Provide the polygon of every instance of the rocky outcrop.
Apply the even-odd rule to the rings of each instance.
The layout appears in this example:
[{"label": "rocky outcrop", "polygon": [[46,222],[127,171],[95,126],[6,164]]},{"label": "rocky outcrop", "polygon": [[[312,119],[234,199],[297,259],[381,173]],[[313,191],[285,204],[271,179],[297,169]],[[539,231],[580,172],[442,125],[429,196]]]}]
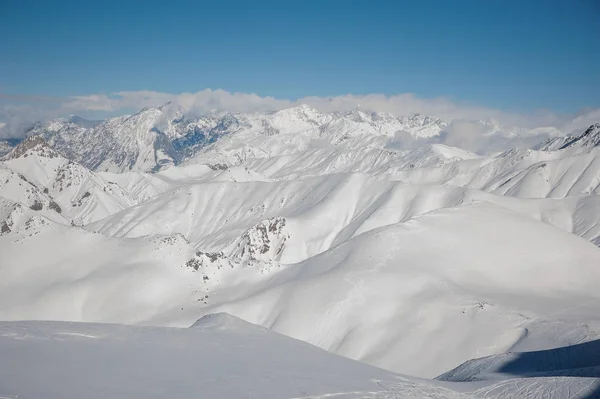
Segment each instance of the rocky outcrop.
[{"label": "rocky outcrop", "polygon": [[59,156],[59,154],[49,146],[47,142],[42,137],[38,135],[34,135],[27,138],[17,145],[6,157],[7,160],[14,159],[22,157],[26,157],[31,154],[35,154],[41,156],[49,158],[55,158]]},{"label": "rocky outcrop", "polygon": [[270,263],[279,261],[289,235],[286,231],[286,219],[282,217],[277,217],[262,221],[245,232],[242,236],[233,246],[230,256],[243,264]]}]

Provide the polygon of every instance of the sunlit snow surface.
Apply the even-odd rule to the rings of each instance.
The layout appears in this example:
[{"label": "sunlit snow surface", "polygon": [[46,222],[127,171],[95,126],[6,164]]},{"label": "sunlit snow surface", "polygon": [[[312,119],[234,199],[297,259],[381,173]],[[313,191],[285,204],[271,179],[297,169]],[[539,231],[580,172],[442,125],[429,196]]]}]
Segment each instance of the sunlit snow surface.
[{"label": "sunlit snow surface", "polygon": [[[269,115],[240,115],[193,122],[209,124],[219,138],[186,158],[182,165],[162,168],[158,173],[141,172],[167,158],[168,149],[155,147],[155,134],[179,138],[177,129],[158,134],[153,128],[162,111],[152,109],[90,127],[99,133],[92,146],[83,128],[61,122],[49,127],[54,147],[71,148],[80,162],[88,158],[95,171],[66,158],[37,137],[24,142],[0,162],[0,319],[16,321],[3,323],[0,351],[0,397],[243,397],[389,397],[590,398],[597,385],[597,350],[584,365],[564,359],[589,359],[576,351],[541,353],[562,361],[521,362],[522,356],[509,353],[573,347],[600,339],[600,124],[578,137],[553,140],[533,149],[516,149],[484,156],[437,144],[400,151],[387,145],[400,124],[417,136],[436,135],[444,125],[439,121],[422,117],[400,119],[357,112],[327,116],[303,106]],[[227,315],[187,330],[200,316],[225,312],[273,331],[253,326]],[[131,326],[25,322],[17,320],[54,320],[128,324]],[[440,376],[436,381],[395,376],[392,372],[428,378]]]}]

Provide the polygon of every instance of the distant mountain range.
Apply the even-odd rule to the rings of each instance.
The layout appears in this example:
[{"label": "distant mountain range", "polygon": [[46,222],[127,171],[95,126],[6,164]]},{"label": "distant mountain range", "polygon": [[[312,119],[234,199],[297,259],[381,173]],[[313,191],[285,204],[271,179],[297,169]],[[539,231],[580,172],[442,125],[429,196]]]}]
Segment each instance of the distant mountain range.
[{"label": "distant mountain range", "polygon": [[[359,110],[342,113],[323,113],[304,105],[269,113],[229,114],[213,114],[191,118],[179,113],[173,113],[167,104],[161,107],[144,109],[135,114],[102,121],[90,121],[74,116],[33,125],[27,132],[27,136],[38,135],[44,138],[50,146],[65,156],[95,171],[123,172],[128,171],[155,172],[169,166],[195,162],[195,158],[204,161],[237,165],[250,158],[269,157],[287,155],[310,148],[321,148],[325,146],[343,147],[352,150],[367,148],[371,149],[400,151],[404,149],[395,138],[422,140],[436,137],[448,127],[448,123],[436,118],[416,114],[398,118],[387,113],[372,113]],[[486,121],[479,121],[480,126],[490,135],[523,136],[539,134],[539,129],[506,128]],[[0,141],[0,156],[8,153],[17,141]],[[545,133],[558,137],[551,139],[555,144],[564,139],[558,131],[546,131]],[[552,149],[550,141],[545,147]]]}]

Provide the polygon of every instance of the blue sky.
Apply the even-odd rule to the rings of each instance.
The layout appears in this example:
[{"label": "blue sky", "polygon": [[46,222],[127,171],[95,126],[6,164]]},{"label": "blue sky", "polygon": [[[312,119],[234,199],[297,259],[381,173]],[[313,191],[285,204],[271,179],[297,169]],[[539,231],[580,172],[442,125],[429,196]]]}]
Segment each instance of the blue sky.
[{"label": "blue sky", "polygon": [[18,135],[33,121],[74,114],[94,119],[121,114],[170,100],[196,113],[218,110],[243,112],[249,110],[276,109],[304,102],[325,110],[346,110],[359,104],[369,109],[403,115],[418,112],[449,119],[492,119],[524,126],[556,126],[565,131],[600,119],[600,0],[435,0],[390,1],[366,0],[210,1],[130,1],[0,0],[0,125],[0,136]]},{"label": "blue sky", "polygon": [[593,0],[533,0],[519,1],[505,0],[333,1],[163,1],[33,1],[5,0],[0,3],[0,12],[3,16],[0,26],[0,93],[64,97],[83,94],[143,90],[173,93],[190,92],[208,88],[293,99],[309,95],[322,96],[375,93],[412,93],[424,97],[443,96],[493,107],[523,110],[541,108],[569,112],[585,107],[600,107],[600,34],[597,23],[600,18],[600,2]]}]

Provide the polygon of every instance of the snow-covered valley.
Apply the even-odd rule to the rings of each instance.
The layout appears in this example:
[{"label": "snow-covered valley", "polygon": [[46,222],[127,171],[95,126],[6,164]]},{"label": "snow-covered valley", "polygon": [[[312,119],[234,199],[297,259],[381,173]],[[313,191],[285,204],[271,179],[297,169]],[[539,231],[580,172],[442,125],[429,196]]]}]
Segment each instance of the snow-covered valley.
[{"label": "snow-covered valley", "polygon": [[[66,119],[33,126],[30,137],[9,151],[0,162],[0,321],[0,358],[20,359],[13,365],[0,360],[0,398],[51,398],[105,397],[77,366],[87,355],[99,360],[93,371],[109,382],[112,397],[163,397],[169,386],[173,397],[305,398],[587,398],[600,397],[600,289],[600,123],[572,137],[557,137],[536,146],[483,154],[434,142],[449,123],[420,115],[397,118],[389,114],[358,112],[327,114],[302,106],[271,113],[209,115],[191,120],[160,107],[90,125]],[[55,383],[62,373],[81,376],[72,388]],[[507,367],[523,352],[533,353],[525,366]],[[430,141],[401,149],[399,137]],[[68,370],[51,371],[54,362],[71,362]],[[592,349],[577,352],[578,343]],[[147,374],[134,370],[144,364]]]}]

